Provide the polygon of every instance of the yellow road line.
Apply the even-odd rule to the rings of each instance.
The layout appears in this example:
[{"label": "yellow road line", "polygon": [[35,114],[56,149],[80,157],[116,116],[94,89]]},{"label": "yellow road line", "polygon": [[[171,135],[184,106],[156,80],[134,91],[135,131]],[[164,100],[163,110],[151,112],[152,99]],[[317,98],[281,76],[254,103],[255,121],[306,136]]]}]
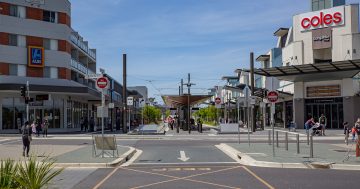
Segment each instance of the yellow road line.
[{"label": "yellow road line", "polygon": [[114,168],[114,170],[108,174],[105,178],[98,183],[93,189],[97,189],[107,180],[120,168],[118,167],[116,168]]},{"label": "yellow road line", "polygon": [[242,168],[244,169],[254,177],[265,185],[270,189],[276,189],[272,186],[267,182],[253,172],[249,169],[247,167],[243,166]]}]

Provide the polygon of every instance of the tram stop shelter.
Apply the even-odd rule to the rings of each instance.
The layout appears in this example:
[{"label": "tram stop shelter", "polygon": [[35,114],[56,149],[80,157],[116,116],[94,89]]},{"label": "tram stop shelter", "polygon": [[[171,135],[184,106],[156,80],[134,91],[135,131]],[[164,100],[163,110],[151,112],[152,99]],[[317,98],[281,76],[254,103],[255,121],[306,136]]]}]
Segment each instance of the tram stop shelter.
[{"label": "tram stop shelter", "polygon": [[[178,110],[179,120],[186,120],[187,128],[190,132],[191,131],[190,127],[191,107],[195,105],[200,104],[212,97],[212,95],[194,95],[184,94],[182,95],[163,95],[162,98],[165,103],[168,107],[177,108]],[[181,108],[183,108],[183,109],[182,113],[180,113]]]}]

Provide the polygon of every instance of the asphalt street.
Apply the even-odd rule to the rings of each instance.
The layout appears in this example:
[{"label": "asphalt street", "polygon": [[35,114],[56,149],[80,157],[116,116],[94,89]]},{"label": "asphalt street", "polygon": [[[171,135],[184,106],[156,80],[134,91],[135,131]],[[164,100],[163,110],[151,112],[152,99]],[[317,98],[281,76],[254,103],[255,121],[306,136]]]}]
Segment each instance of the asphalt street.
[{"label": "asphalt street", "polygon": [[[173,133],[157,136],[139,136],[117,135],[117,143],[121,145],[132,146],[140,151],[132,158],[126,166],[119,166],[115,168],[68,168],[60,175],[54,179],[54,183],[49,188],[138,188],[152,188],[160,189],[165,188],[204,189],[221,188],[239,188],[243,189],[250,188],[285,188],[299,189],[306,188],[325,188],[329,189],[336,188],[358,188],[357,184],[360,177],[360,171],[350,171],[311,169],[287,169],[252,167],[244,166],[229,157],[214,146],[224,142],[237,142],[237,135],[215,135],[211,133],[204,133],[200,134],[194,132],[190,135],[183,133],[178,134]],[[48,138],[35,138],[32,145],[91,145],[91,135],[86,135],[52,135]],[[13,137],[0,137],[0,145],[9,146],[22,143],[19,138]],[[267,138],[266,132],[260,133],[261,132],[251,135],[252,142],[258,142],[267,143]],[[319,138],[319,142],[336,142],[343,141],[341,135],[334,135],[333,137]],[[247,142],[246,133],[241,136],[241,142]]]}]

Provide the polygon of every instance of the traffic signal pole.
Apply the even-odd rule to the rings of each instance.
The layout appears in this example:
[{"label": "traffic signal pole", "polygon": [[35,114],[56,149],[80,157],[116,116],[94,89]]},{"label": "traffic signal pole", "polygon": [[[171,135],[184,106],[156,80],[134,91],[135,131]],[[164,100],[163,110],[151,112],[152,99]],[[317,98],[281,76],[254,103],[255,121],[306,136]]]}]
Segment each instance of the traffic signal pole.
[{"label": "traffic signal pole", "polygon": [[29,81],[27,81],[26,86],[26,98],[25,96],[26,100],[25,98],[26,106],[26,120],[29,121],[29,103],[30,97],[29,92],[30,94],[29,87]]}]

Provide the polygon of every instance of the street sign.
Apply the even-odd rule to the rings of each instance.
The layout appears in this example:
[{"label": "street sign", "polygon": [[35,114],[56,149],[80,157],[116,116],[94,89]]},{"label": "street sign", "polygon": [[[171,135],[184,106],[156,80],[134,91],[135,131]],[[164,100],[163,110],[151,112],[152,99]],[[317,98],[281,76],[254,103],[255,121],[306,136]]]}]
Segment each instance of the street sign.
[{"label": "street sign", "polygon": [[[104,117],[108,117],[108,108],[106,107],[103,108],[102,106],[97,106],[97,117],[100,118],[101,118],[103,114]],[[102,112],[103,111],[105,112]]]},{"label": "street sign", "polygon": [[109,83],[107,78],[105,77],[101,77],[97,79],[96,84],[98,88],[103,89],[107,88],[108,87],[108,83]]},{"label": "street sign", "polygon": [[85,79],[97,79],[103,76],[101,75],[103,74],[87,74],[89,75],[85,75]]},{"label": "street sign", "polygon": [[110,103],[108,104],[109,108],[112,108],[110,109],[114,108],[114,103]]},{"label": "street sign", "polygon": [[278,94],[276,91],[270,91],[268,94],[267,98],[269,102],[276,103],[278,100],[279,95]]},{"label": "street sign", "polygon": [[127,105],[129,106],[133,106],[133,97],[127,97]]}]

